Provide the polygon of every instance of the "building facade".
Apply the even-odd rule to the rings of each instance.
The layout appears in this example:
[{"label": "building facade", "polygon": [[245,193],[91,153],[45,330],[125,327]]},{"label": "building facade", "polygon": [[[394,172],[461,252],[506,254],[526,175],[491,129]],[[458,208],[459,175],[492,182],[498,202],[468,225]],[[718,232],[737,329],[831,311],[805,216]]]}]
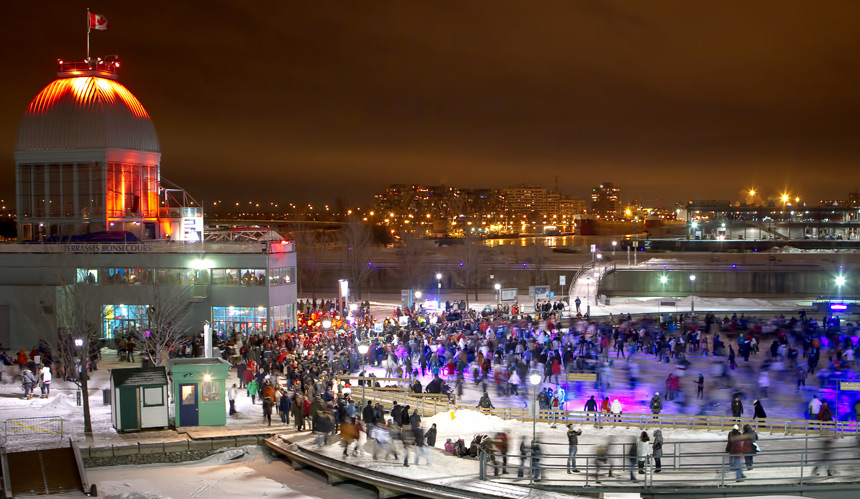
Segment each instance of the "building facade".
[{"label": "building facade", "polygon": [[293,328],[296,314],[296,256],[294,243],[271,233],[255,241],[212,241],[203,236],[203,210],[181,189],[161,183],[159,143],[150,117],[135,96],[117,81],[118,62],[92,59],[81,62],[60,62],[58,78],[42,90],[29,105],[19,127],[15,151],[19,244],[0,244],[0,343],[5,347],[30,349],[41,340],[52,341],[58,328],[66,327],[58,311],[68,304],[71,289],[97,313],[101,338],[110,339],[125,335],[146,335],[156,311],[178,300],[189,304],[182,330],[193,334],[201,331],[206,323],[221,334],[270,332]]}]

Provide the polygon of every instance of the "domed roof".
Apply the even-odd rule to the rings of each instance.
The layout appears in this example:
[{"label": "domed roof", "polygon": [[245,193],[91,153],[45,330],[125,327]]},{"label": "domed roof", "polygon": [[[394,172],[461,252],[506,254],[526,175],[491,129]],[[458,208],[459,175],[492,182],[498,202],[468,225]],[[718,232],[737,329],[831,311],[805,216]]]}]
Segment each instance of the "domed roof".
[{"label": "domed roof", "polygon": [[20,124],[15,149],[21,151],[113,148],[155,152],[160,152],[158,139],[149,115],[138,100],[126,87],[114,80],[93,76],[55,79],[34,98]]}]

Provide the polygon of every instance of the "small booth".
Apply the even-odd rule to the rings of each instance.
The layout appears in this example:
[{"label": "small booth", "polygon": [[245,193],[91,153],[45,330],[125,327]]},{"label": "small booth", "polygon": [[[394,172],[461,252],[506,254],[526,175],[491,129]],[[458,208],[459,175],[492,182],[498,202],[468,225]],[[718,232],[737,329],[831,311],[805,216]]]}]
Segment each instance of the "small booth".
[{"label": "small booth", "polygon": [[228,377],[230,364],[221,358],[181,358],[170,360],[168,364],[175,407],[175,427],[198,426],[221,426],[226,425],[227,408],[225,384]]},{"label": "small booth", "polygon": [[139,431],[150,428],[165,428],[169,426],[168,381],[165,367],[154,367],[152,368],[128,368],[112,369],[110,375],[111,413],[113,427],[119,432]]}]

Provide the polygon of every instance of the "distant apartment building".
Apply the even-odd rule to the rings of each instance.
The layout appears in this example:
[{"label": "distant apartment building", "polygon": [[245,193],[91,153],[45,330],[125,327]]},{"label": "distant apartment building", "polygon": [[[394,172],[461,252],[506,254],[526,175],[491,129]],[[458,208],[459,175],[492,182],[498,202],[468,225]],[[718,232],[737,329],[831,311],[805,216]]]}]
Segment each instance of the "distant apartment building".
[{"label": "distant apartment building", "polygon": [[614,186],[614,184],[609,182],[605,182],[593,188],[591,198],[592,212],[604,218],[611,219],[619,218],[623,215],[621,206],[620,193],[620,189]]}]

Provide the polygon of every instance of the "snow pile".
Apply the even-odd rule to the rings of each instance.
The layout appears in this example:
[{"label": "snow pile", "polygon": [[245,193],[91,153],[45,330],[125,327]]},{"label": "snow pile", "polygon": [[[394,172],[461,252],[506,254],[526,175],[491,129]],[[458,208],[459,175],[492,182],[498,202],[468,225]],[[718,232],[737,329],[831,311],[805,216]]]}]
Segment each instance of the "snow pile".
[{"label": "snow pile", "polygon": [[127,492],[115,495],[111,495],[105,496],[105,499],[171,499],[167,496],[163,496],[158,494],[146,492]]}]

